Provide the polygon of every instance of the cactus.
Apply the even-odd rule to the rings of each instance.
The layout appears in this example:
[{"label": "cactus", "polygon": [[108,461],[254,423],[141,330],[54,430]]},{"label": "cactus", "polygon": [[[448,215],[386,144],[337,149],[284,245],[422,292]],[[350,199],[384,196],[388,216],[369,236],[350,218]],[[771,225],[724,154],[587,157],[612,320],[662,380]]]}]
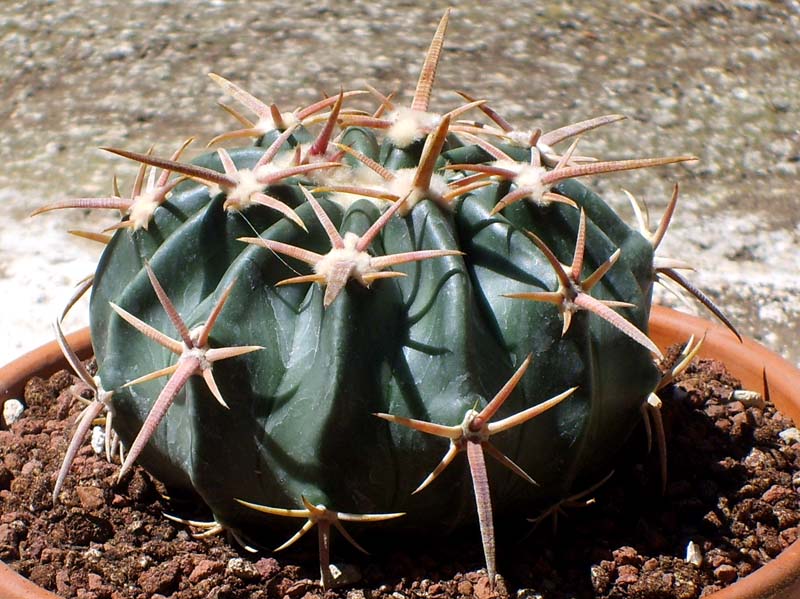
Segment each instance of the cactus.
[{"label": "cactus", "polygon": [[[99,371],[93,380],[73,356],[73,366],[98,395],[79,424],[53,494],[56,501],[70,462],[91,421],[105,409],[126,452],[120,477],[137,461],[171,488],[193,491],[215,514],[210,530],[228,529],[245,543],[266,543],[300,529],[281,548],[318,526],[323,584],[330,585],[330,526],[360,548],[345,527],[397,532],[448,531],[478,519],[490,581],[495,577],[494,518],[534,517],[536,507],[570,497],[605,475],[661,379],[653,359],[660,354],[646,334],[653,283],[666,276],[707,302],[676,270],[684,264],[653,257],[677,201],[677,190],[659,229],[652,235],[640,210],[642,234],[631,228],[597,195],[575,180],[583,176],[694,160],[692,156],[606,161],[576,155],[576,142],[561,152],[553,148],[565,140],[623,118],[612,114],[550,131],[518,131],[485,102],[462,93],[465,103],[443,116],[428,109],[450,11],[442,18],[428,52],[409,109],[375,90],[344,92],[287,114],[215,74],[210,77],[257,118],[257,122],[228,107],[245,129],[217,136],[212,145],[253,137],[254,145],[209,151],[190,162],[179,162],[187,141],[169,158],[116,149],[108,151],[142,163],[130,199],[115,187],[113,196],[62,201],[39,209],[96,208],[122,211],[112,235],[84,234],[107,244],[91,284],[91,333]],[[373,113],[343,106],[366,95],[380,104]]]}]

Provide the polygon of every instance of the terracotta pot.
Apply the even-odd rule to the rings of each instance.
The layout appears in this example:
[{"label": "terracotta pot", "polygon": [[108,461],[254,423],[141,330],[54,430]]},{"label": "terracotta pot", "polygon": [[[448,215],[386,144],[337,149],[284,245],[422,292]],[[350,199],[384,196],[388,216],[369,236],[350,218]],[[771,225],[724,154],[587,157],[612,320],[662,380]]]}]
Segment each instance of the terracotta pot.
[{"label": "terracotta pot", "polygon": [[[68,367],[57,343],[54,341],[28,353],[0,369],[0,404],[8,398],[20,397],[23,393],[25,383],[33,376],[46,377],[61,369]],[[60,599],[55,595],[24,578],[0,561],[0,599]],[[91,342],[88,327],[77,332],[67,336],[67,340],[82,360],[92,355]]]},{"label": "terracotta pot", "polygon": [[[54,341],[25,354],[13,362],[0,368],[0,403],[8,398],[21,397],[27,380],[34,376],[47,377],[63,368],[69,368],[57,343]],[[80,359],[85,359],[91,356],[92,351],[89,331],[88,327],[67,336],[67,340]]]},{"label": "terracotta pot", "polygon": [[[699,353],[700,357],[714,358],[724,363],[730,372],[742,382],[743,388],[759,392],[800,427],[800,371],[784,359],[747,337],[740,343],[730,331],[716,324],[672,310],[656,306],[652,309],[649,335],[659,347],[664,348],[676,342],[684,342],[691,334],[698,338],[705,334],[706,338]],[[785,550],[776,558],[743,579],[704,599],[791,599],[800,597],[800,539]]]},{"label": "terracotta pot", "polygon": [[[650,323],[650,336],[660,348],[664,348],[672,344],[685,342],[691,334],[697,337],[707,335],[699,356],[720,359],[734,375],[739,378],[746,389],[759,391],[796,423],[800,423],[800,370],[754,341],[746,339],[741,343],[726,329],[714,323],[657,306],[653,310]],[[708,596],[704,599],[788,599],[800,597],[800,539],[773,560],[750,575],[723,590]],[[0,400],[20,394],[25,381],[33,375],[45,376],[65,366],[57,345],[51,343],[0,369]],[[57,599],[56,595],[44,590],[18,575],[0,561],[0,599]],[[69,337],[70,343],[81,357],[91,354],[91,344],[87,329]]]}]

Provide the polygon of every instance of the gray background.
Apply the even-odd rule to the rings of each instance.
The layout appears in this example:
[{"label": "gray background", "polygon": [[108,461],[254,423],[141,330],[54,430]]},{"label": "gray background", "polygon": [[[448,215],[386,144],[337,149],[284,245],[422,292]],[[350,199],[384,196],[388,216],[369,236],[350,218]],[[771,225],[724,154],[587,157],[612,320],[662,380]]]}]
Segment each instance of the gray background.
[{"label": "gray background", "polygon": [[[701,158],[699,163],[587,180],[632,219],[622,187],[647,200],[656,221],[677,180],[683,189],[674,224],[663,245],[663,254],[691,261],[700,271],[691,278],[721,304],[742,330],[800,364],[798,249],[800,245],[800,197],[796,188],[800,166],[800,3],[743,1],[605,2],[466,2],[454,7],[432,108],[447,111],[459,102],[452,89],[486,99],[509,120],[521,126],[549,129],[601,114],[621,111],[629,119],[584,136],[580,151],[605,158],[691,153]],[[28,218],[31,209],[56,199],[109,194],[114,173],[127,193],[136,167],[96,149],[103,145],[168,154],[186,137],[196,136],[196,152],[213,136],[236,125],[215,103],[227,99],[205,73],[217,72],[287,111],[329,93],[370,83],[384,91],[399,90],[401,102],[408,102],[429,40],[447,3],[384,2],[206,2],[190,4],[152,1],[0,2],[0,218],[0,364],[50,338],[49,324],[75,282],[91,271],[100,247],[65,234],[65,228],[98,229],[116,222],[116,215],[69,211]],[[68,323],[72,329],[86,321],[79,308]]]}]

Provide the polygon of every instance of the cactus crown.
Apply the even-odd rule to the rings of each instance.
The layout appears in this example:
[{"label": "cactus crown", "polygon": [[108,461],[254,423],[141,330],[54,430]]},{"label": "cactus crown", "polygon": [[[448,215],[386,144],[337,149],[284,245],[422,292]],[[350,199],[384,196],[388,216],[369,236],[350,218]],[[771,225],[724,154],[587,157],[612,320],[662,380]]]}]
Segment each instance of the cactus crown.
[{"label": "cactus crown", "polygon": [[[624,117],[607,115],[549,131],[516,129],[485,102],[461,93],[464,103],[444,115],[430,112],[429,103],[449,17],[448,10],[437,27],[409,107],[376,90],[342,92],[291,112],[283,112],[216,74],[210,78],[255,118],[226,107],[244,128],[214,137],[210,146],[253,137],[255,145],[211,151],[190,162],[179,161],[189,141],[167,158],[108,147],[108,151],[142,164],[129,199],[115,185],[112,197],[65,200],[36,211],[75,207],[119,210],[123,214],[112,235],[84,234],[108,245],[95,273],[75,294],[92,287],[91,322],[100,377],[92,379],[71,352],[56,325],[63,348],[80,377],[96,391],[96,399],[80,420],[53,494],[56,501],[72,458],[95,416],[107,411],[109,459],[116,439],[125,448],[120,477],[137,461],[170,486],[194,491],[216,516],[209,530],[229,530],[244,543],[267,542],[294,518],[306,521],[281,550],[317,525],[323,585],[331,584],[329,541],[333,527],[359,549],[343,522],[399,531],[448,530],[478,517],[489,579],[495,576],[494,514],[525,518],[541,502],[559,502],[601,478],[660,382],[653,358],[661,355],[646,333],[652,284],[665,277],[682,285],[705,303],[711,303],[676,270],[685,264],[653,257],[674,209],[678,191],[654,234],[636,202],[642,234],[631,229],[595,194],[574,180],[580,177],[694,160],[691,156],[602,161],[577,154],[577,136]],[[379,103],[372,112],[344,107],[352,98],[369,95]],[[556,146],[573,137],[572,145],[560,152]],[[468,468],[454,465],[464,452]]]}]

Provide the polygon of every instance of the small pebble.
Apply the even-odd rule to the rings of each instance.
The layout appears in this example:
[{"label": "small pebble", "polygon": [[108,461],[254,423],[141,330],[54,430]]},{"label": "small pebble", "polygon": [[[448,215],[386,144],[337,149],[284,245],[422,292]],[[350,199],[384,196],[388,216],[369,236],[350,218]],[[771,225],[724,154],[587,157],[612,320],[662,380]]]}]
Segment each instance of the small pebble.
[{"label": "small pebble", "polygon": [[639,570],[635,566],[629,565],[623,565],[618,568],[616,583],[622,585],[626,585],[636,583],[639,577]]},{"label": "small pebble", "polygon": [[744,412],[745,406],[743,402],[739,401],[731,401],[727,406],[727,410],[730,415],[734,415],[739,414]]},{"label": "small pebble", "polygon": [[105,450],[105,432],[103,428],[99,426],[95,426],[92,430],[91,441],[91,446],[95,454],[98,455],[102,454]]},{"label": "small pebble", "polygon": [[87,586],[89,590],[95,591],[100,590],[103,586],[104,582],[102,577],[95,573],[89,573],[87,576]]},{"label": "small pebble", "polygon": [[703,555],[701,549],[699,545],[693,541],[690,541],[687,546],[686,551],[685,561],[698,567],[702,566],[703,560]]},{"label": "small pebble", "polygon": [[738,576],[737,569],[730,565],[721,565],[714,570],[714,575],[719,581],[727,584],[733,582]]},{"label": "small pebble", "polygon": [[97,510],[105,505],[105,500],[103,490],[97,487],[89,486],[77,486],[75,491],[83,509],[91,511],[92,510]]},{"label": "small pebble", "polygon": [[277,574],[280,570],[280,564],[273,558],[261,558],[254,564],[263,579],[268,580]]},{"label": "small pebble", "polygon": [[21,471],[21,475],[28,475],[40,473],[42,470],[42,462],[34,459],[27,462],[22,466]]},{"label": "small pebble", "polygon": [[334,587],[346,586],[358,582],[361,578],[361,572],[356,566],[349,564],[343,564],[330,564],[329,568],[330,568],[332,583]]},{"label": "small pebble", "polygon": [[733,401],[739,402],[748,407],[753,407],[764,408],[766,404],[761,394],[755,391],[743,390],[739,389],[732,392],[731,399]]},{"label": "small pebble", "polygon": [[3,418],[7,427],[9,427],[20,419],[25,409],[24,405],[18,399],[8,399],[3,406]]},{"label": "small pebble", "polygon": [[229,560],[226,567],[226,573],[233,575],[244,580],[252,580],[260,578],[260,573],[254,564],[242,558],[236,557]]},{"label": "small pebble", "polygon": [[222,563],[212,560],[204,559],[199,561],[192,571],[189,576],[189,582],[194,583],[203,580],[216,573],[220,572],[223,568]]},{"label": "small pebble", "polygon": [[789,444],[796,443],[800,442],[800,431],[796,427],[792,427],[779,433],[779,437],[786,443]]}]

